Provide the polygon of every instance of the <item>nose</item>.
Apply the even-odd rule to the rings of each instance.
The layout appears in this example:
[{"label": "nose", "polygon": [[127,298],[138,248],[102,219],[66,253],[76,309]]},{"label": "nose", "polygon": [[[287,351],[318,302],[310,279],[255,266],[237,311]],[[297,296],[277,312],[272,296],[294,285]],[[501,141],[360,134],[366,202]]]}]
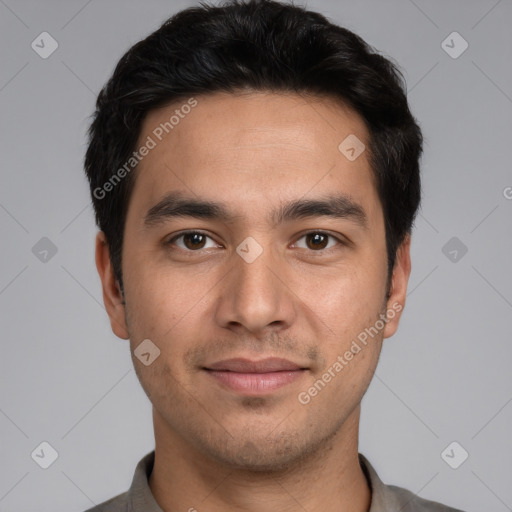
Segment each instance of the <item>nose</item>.
[{"label": "nose", "polygon": [[291,326],[297,313],[294,304],[294,295],[287,282],[287,272],[284,261],[270,249],[269,244],[265,246],[261,245],[262,251],[254,260],[240,256],[238,252],[233,254],[233,266],[223,282],[216,311],[217,323],[223,327],[242,334],[250,333],[254,337],[261,337],[268,331],[278,331],[285,330]]}]

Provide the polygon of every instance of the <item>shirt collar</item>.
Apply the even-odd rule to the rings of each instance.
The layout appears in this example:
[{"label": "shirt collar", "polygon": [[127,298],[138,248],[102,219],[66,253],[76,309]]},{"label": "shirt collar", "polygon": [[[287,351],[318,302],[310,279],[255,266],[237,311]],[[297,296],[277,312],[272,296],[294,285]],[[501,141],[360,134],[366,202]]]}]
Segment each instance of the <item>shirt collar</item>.
[{"label": "shirt collar", "polygon": [[153,468],[155,456],[155,452],[154,450],[142,458],[137,465],[135,471],[131,486],[128,492],[128,502],[130,512],[164,512],[159,506],[152,494],[149,485],[149,478]]},{"label": "shirt collar", "polygon": [[[151,492],[149,485],[149,477],[153,469],[155,454],[154,450],[142,458],[137,465],[132,482],[131,486],[128,492],[128,500],[130,508],[130,512],[163,512],[156,501]],[[368,512],[382,512],[386,510],[405,506],[404,500],[380,479],[375,470],[366,457],[359,453],[358,456],[361,467],[371,489],[371,504]]]},{"label": "shirt collar", "polygon": [[395,487],[384,484],[371,464],[360,452],[359,455],[359,462],[367,480],[371,490],[371,502],[369,512],[383,512],[387,510],[402,510],[408,503],[406,497],[407,491],[404,492],[400,489],[398,493],[395,491]]}]

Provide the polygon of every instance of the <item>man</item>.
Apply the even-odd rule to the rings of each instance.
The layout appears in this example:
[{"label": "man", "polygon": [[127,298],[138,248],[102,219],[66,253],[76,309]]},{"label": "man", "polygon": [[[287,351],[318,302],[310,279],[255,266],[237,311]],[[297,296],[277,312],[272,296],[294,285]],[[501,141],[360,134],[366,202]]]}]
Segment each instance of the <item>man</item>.
[{"label": "man", "polygon": [[420,200],[419,160],[422,150],[422,134],[409,110],[399,72],[356,35],[327,21],[323,16],[298,7],[265,0],[233,1],[221,7],[201,6],[178,13],[124,55],[98,99],[85,164],[100,232],[96,242],[96,264],[102,281],[104,301],[115,335],[129,341],[137,375],[152,405],[156,448],[139,462],[130,490],[90,510],[107,512],[246,511],[445,511],[454,509],[418,497],[405,489],[384,485],[358,447],[360,404],[375,370],[384,338],[394,335],[403,309],[410,272],[410,234]]}]

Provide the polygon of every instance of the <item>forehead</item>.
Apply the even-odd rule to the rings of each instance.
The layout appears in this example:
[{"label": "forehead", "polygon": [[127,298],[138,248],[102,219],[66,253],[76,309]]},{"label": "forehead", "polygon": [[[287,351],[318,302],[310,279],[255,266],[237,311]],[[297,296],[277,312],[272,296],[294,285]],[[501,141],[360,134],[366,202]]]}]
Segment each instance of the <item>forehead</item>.
[{"label": "forehead", "polygon": [[352,162],[340,150],[339,145],[348,137],[355,137],[368,147],[368,131],[362,118],[353,110],[334,99],[300,95],[291,93],[241,92],[236,94],[222,93],[195,96],[192,101],[187,98],[149,112],[142,125],[138,147],[151,139],[155,145],[138,164],[132,200],[137,208],[149,208],[170,192],[177,190],[205,198],[220,199],[233,205],[234,211],[261,211],[266,205],[284,199],[295,199],[302,196],[313,197],[339,190],[359,201],[369,203],[376,198],[374,180],[365,151]]}]

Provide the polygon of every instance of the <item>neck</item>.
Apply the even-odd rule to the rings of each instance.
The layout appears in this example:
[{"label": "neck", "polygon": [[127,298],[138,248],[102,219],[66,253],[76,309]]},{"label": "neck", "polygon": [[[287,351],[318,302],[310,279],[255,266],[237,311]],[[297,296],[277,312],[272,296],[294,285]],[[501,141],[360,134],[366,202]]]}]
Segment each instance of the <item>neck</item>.
[{"label": "neck", "polygon": [[269,510],[295,511],[352,512],[368,512],[371,500],[371,491],[358,459],[358,432],[360,407],[358,406],[333,436],[306,457],[284,469],[263,472],[231,467],[214,460],[186,442],[172,430],[168,426],[158,413],[154,410],[155,446],[155,462],[149,481],[150,488],[155,499],[164,512],[187,511],[229,512],[233,511],[261,512]]}]

